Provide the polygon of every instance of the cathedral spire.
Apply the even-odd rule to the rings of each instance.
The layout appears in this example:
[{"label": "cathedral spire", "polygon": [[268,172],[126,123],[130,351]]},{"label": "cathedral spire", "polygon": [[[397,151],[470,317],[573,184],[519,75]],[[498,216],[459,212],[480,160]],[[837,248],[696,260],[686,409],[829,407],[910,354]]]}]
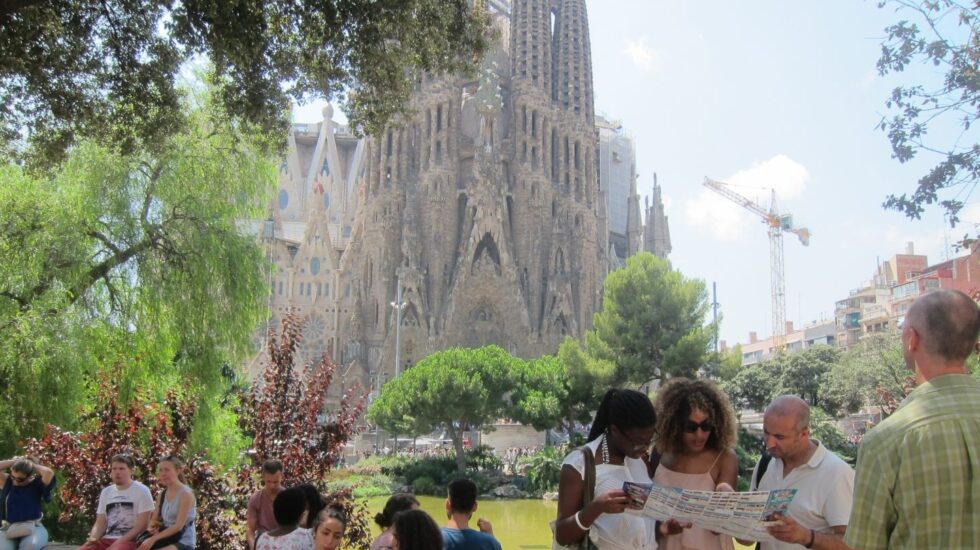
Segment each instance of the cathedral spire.
[{"label": "cathedral spire", "polygon": [[553,97],[561,108],[581,116],[584,121],[590,124],[594,122],[593,88],[589,31],[585,0],[564,0],[558,3],[553,49],[554,61],[554,78]]},{"label": "cathedral spire", "polygon": [[513,79],[526,80],[550,95],[553,84],[551,17],[550,0],[514,0],[511,15],[510,47],[512,74]]}]

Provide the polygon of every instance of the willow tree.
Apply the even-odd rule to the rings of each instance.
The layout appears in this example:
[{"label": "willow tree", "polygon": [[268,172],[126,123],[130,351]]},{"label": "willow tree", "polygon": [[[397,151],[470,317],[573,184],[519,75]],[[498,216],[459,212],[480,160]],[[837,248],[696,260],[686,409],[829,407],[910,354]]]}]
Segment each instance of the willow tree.
[{"label": "willow tree", "polygon": [[25,436],[38,434],[46,421],[70,428],[94,373],[108,366],[121,369],[124,386],[182,383],[198,391],[206,414],[210,400],[203,398],[220,385],[222,365],[235,364],[251,351],[251,335],[261,318],[266,294],[263,256],[254,236],[240,228],[241,220],[259,217],[257,206],[263,203],[276,176],[275,164],[265,157],[255,139],[238,131],[223,112],[205,98],[197,105],[186,105],[189,124],[150,153],[122,154],[89,141],[76,147],[57,171],[45,176],[31,175],[12,163],[0,167],[0,443],[4,453]]}]

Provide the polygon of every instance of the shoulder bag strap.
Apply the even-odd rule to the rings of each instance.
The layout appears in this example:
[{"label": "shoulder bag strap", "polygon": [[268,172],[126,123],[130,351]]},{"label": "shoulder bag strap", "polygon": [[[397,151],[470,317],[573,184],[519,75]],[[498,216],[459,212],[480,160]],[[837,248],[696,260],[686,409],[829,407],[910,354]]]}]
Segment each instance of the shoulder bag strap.
[{"label": "shoulder bag strap", "polygon": [[661,454],[654,449],[650,453],[647,464],[649,478],[653,480],[661,459]]},{"label": "shoulder bag strap", "polygon": [[584,483],[583,492],[583,508],[590,503],[591,503],[595,496],[596,470],[595,458],[591,449],[586,445],[581,448],[584,458],[584,466],[583,479]]}]

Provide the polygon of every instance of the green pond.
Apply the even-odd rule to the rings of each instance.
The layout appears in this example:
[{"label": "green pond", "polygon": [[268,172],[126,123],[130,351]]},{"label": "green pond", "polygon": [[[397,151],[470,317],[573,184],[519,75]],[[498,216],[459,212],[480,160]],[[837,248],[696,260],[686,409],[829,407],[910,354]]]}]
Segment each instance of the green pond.
[{"label": "green pond", "polygon": [[[477,516],[486,518],[493,524],[494,534],[504,549],[520,548],[545,550],[551,548],[552,539],[549,522],[556,518],[557,503],[553,501],[535,500],[514,500],[480,501]],[[431,496],[418,496],[422,509],[431,515],[440,526],[445,526],[445,499]],[[372,517],[383,509],[387,496],[367,499]],[[753,547],[740,545],[736,541],[735,548],[740,549],[748,549]],[[381,530],[372,522],[376,536]]]},{"label": "green pond", "polygon": [[[477,516],[487,518],[493,525],[495,537],[500,541],[503,548],[551,549],[551,532],[548,524],[556,517],[557,503],[553,501],[535,500],[514,500],[479,501]],[[422,509],[431,515],[440,526],[445,526],[445,498],[426,496],[418,496]],[[372,517],[383,509],[387,496],[368,499]],[[380,534],[380,529],[375,525],[375,534]]]}]

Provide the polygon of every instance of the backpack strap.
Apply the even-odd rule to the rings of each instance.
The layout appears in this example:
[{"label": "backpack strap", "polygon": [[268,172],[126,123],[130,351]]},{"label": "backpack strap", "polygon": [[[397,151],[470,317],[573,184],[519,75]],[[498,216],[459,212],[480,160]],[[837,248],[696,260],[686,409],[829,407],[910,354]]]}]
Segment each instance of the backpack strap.
[{"label": "backpack strap", "polygon": [[764,450],[761,456],[756,469],[756,474],[754,480],[755,481],[754,486],[758,491],[759,484],[769,465],[773,457],[768,452]]}]

